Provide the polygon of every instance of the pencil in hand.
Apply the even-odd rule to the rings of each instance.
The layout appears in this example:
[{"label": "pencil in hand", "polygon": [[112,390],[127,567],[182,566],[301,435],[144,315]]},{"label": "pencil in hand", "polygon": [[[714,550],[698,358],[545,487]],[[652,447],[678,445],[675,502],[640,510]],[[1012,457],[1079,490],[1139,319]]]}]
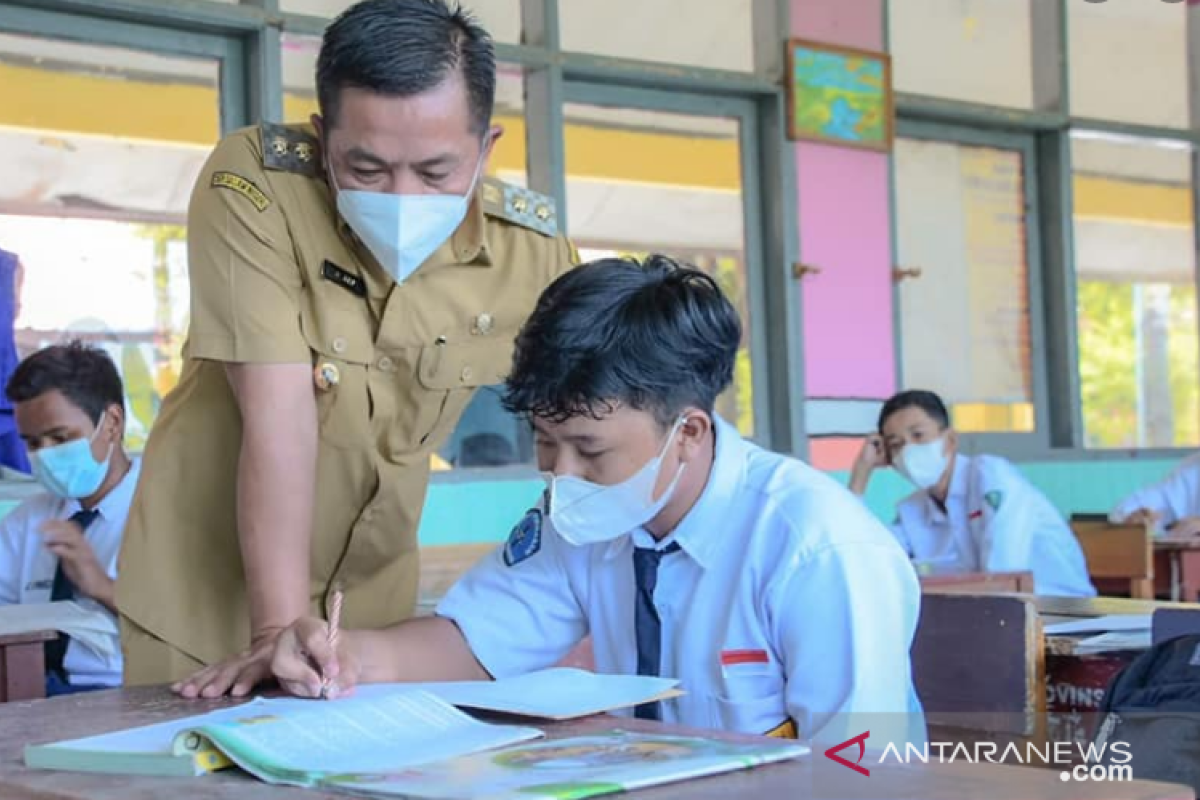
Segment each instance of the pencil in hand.
[{"label": "pencil in hand", "polygon": [[[335,584],[327,601],[327,612],[328,624],[327,641],[331,652],[336,659],[340,623],[340,619],[343,602],[343,594],[340,584]],[[327,676],[322,676],[320,699],[329,699],[329,693],[332,688],[332,683]]]}]

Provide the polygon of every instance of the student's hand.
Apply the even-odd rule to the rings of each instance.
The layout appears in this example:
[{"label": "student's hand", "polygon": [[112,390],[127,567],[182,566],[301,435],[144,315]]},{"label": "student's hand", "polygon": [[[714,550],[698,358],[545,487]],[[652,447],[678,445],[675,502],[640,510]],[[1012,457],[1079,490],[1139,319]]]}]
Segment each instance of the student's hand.
[{"label": "student's hand", "polygon": [[873,433],[865,439],[862,447],[853,465],[849,487],[852,492],[859,495],[864,494],[871,475],[873,471],[888,464],[888,459],[884,442],[882,436]]},{"label": "student's hand", "polygon": [[344,631],[339,634],[336,650],[328,642],[328,627],[325,621],[315,618],[303,618],[287,628],[278,639],[271,668],[280,685],[289,692],[300,697],[322,697],[322,678],[330,681],[325,697],[332,698],[350,694],[358,682],[361,671],[353,643],[353,633]]},{"label": "student's hand", "polygon": [[49,520],[40,527],[44,543],[49,550],[60,559],[64,573],[74,585],[78,593],[101,602],[108,600],[113,593],[113,581],[102,566],[79,524],[68,520]]},{"label": "student's hand", "polygon": [[1173,538],[1190,539],[1200,534],[1200,517],[1196,516],[1189,516],[1179,520],[1169,528],[1168,535]]},{"label": "student's hand", "polygon": [[186,699],[222,697],[227,694],[234,697],[242,697],[248,694],[259,684],[271,678],[271,661],[277,640],[282,632],[278,629],[265,631],[253,641],[250,648],[221,662],[203,668],[186,680],[172,685],[172,690]]},{"label": "student's hand", "polygon": [[1123,524],[1140,525],[1148,525],[1153,526],[1157,525],[1161,518],[1161,514],[1148,508],[1141,508],[1131,513],[1123,519]]}]

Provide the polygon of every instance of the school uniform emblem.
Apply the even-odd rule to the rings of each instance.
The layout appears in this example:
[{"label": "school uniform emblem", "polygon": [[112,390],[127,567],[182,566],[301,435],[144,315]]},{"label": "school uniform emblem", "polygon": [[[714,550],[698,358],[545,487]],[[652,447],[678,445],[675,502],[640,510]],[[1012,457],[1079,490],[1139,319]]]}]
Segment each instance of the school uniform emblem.
[{"label": "school uniform emblem", "polygon": [[984,496],[984,501],[994,511],[998,511],[1004,497],[1000,491],[989,491]]},{"label": "school uniform emblem", "polygon": [[506,566],[513,567],[534,555],[540,549],[542,532],[542,513],[539,509],[535,508],[529,510],[519,523],[513,528],[504,547],[503,556]]}]

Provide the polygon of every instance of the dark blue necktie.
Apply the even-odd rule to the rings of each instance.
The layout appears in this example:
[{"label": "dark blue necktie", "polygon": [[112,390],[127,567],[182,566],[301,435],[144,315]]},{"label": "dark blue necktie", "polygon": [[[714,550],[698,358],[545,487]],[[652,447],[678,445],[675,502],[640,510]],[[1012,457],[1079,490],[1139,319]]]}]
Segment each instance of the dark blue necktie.
[{"label": "dark blue necktie", "polygon": [[[66,683],[67,677],[63,664],[70,637],[64,632],[59,632],[59,637],[44,644],[45,665],[47,673],[56,673]],[[74,600],[77,589],[65,573],[60,558],[56,568],[50,598],[51,602]],[[77,511],[68,520],[77,524],[85,532],[98,516],[100,511],[94,509]]]},{"label": "dark blue necktie", "polygon": [[[659,564],[665,555],[680,551],[678,542],[673,542],[661,551],[651,548],[636,548],[633,553],[636,585],[635,628],[637,647],[637,666],[639,675],[659,677],[661,665],[661,624],[654,602],[654,592],[656,588]],[[657,720],[661,719],[661,710],[658,702],[639,704],[635,709],[636,718]]]}]

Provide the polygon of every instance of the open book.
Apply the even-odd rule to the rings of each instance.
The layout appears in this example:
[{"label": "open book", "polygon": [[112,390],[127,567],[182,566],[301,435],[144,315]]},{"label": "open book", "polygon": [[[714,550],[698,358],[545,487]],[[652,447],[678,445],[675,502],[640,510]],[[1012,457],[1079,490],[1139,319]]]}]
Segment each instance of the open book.
[{"label": "open book", "polygon": [[436,800],[577,800],[742,769],[807,755],[809,748],[790,741],[733,742],[700,737],[613,731],[526,744],[384,774],[330,775],[320,781],[320,788],[372,796],[398,796]]},{"label": "open book", "polygon": [[426,692],[411,690],[380,697],[325,702],[290,699],[259,699],[243,705],[173,722],[108,735],[25,748],[25,765],[36,768],[165,775],[195,775],[234,763],[267,782],[311,787],[325,775],[391,772],[415,765],[505,746],[543,735],[534,728],[490,724],[478,721]]},{"label": "open book", "polygon": [[221,722],[273,714],[282,717],[306,712],[323,718],[337,714],[349,703],[370,705],[390,702],[393,697],[422,692],[450,705],[546,719],[567,719],[630,706],[679,694],[674,680],[618,675],[600,675],[580,670],[557,668],[497,681],[363,685],[350,698],[332,701],[314,701],[289,698],[266,700],[258,699],[244,705],[181,719],[92,737],[26,747],[25,756],[27,766],[76,771],[161,775],[196,775],[229,766],[232,762],[210,737],[197,736],[192,747],[177,747],[181,734]]}]

